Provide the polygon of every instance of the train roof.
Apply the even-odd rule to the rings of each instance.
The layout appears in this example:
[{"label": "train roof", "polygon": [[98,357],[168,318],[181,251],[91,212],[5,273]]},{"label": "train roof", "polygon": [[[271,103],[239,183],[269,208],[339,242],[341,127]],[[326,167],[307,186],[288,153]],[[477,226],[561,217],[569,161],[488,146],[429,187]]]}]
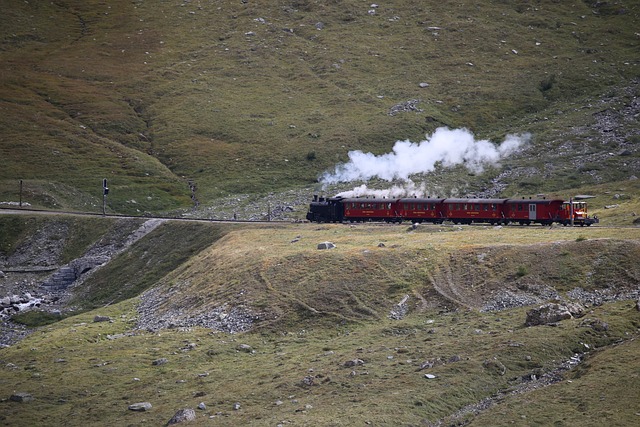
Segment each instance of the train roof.
[{"label": "train roof", "polygon": [[557,203],[561,203],[565,202],[561,199],[528,199],[522,198],[520,199],[507,199],[506,202],[508,204],[527,203],[532,204],[530,203],[537,204],[547,204],[555,202]]},{"label": "train roof", "polygon": [[437,202],[441,202],[446,199],[443,198],[431,197],[407,197],[398,199],[401,202],[423,202],[421,203],[427,202],[432,203]]},{"label": "train roof", "polygon": [[386,203],[393,202],[397,201],[397,198],[384,198],[364,197],[357,197],[353,198],[341,198],[341,201],[347,203],[353,202],[372,203]]},{"label": "train roof", "polygon": [[488,203],[501,204],[507,201],[509,199],[504,199],[492,198],[488,199],[474,198],[448,198],[444,199],[444,203]]}]

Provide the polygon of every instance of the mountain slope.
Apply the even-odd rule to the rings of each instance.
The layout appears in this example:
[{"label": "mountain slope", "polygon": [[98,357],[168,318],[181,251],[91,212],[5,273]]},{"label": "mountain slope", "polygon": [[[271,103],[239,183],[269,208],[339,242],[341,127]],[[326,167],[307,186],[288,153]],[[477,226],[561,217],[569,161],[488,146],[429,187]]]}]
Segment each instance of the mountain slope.
[{"label": "mountain slope", "polygon": [[[534,147],[509,167],[525,166],[532,153],[541,158],[531,176],[511,175],[506,179],[509,192],[542,190],[593,181],[593,166],[603,153],[614,152],[605,164],[618,166],[614,174],[602,174],[601,180],[626,179],[637,164],[637,130],[624,119],[637,113],[638,73],[637,34],[638,4],[629,1],[612,4],[584,2],[512,4],[497,1],[471,5],[397,0],[374,7],[355,0],[320,4],[309,1],[283,2],[188,1],[177,3],[70,1],[40,4],[6,0],[0,27],[0,100],[2,108],[0,150],[4,165],[0,174],[0,199],[17,200],[16,180],[25,179],[31,204],[99,209],[101,178],[111,178],[110,209],[120,212],[167,211],[191,205],[192,192],[203,205],[228,194],[265,192],[312,185],[320,173],[345,159],[349,149],[386,153],[397,139],[420,140],[440,126],[469,128],[477,135],[499,141],[509,132],[534,132]],[[620,140],[614,145],[601,146],[595,121],[604,110],[621,117],[612,129]],[[452,175],[448,179],[473,191],[499,174],[499,170],[477,179]],[[570,163],[578,148],[590,154],[585,165]],[[82,197],[68,197],[51,182],[79,191]],[[389,113],[417,98],[417,110]],[[553,175],[551,186],[541,181]],[[551,162],[554,171],[543,170]]]}]

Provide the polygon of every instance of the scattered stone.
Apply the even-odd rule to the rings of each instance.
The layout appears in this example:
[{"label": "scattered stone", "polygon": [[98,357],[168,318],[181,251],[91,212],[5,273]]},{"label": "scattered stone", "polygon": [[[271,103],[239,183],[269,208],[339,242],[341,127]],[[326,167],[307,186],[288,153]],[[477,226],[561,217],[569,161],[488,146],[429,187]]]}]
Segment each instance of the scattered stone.
[{"label": "scattered stone", "polygon": [[605,322],[599,319],[595,319],[587,318],[588,319],[584,319],[581,323],[580,326],[590,328],[598,332],[604,332],[608,331],[609,327],[608,323]]},{"label": "scattered stone", "polygon": [[415,112],[417,113],[425,111],[417,106],[422,101],[419,99],[413,99],[395,105],[390,108],[388,115],[390,116],[394,116],[399,113],[404,112]]},{"label": "scattered stone", "polygon": [[444,363],[440,358],[437,358],[433,359],[427,360],[421,363],[418,369],[418,371],[431,368],[433,367],[433,366],[445,364]]},{"label": "scattered stone", "polygon": [[236,349],[237,350],[241,352],[248,353],[253,353],[254,351],[252,347],[250,345],[246,344],[241,344],[237,346]]},{"label": "scattered stone", "polygon": [[128,409],[133,411],[140,412],[144,412],[150,410],[152,407],[151,403],[147,402],[139,402],[141,403],[136,403],[129,405]]},{"label": "scattered stone", "polygon": [[9,400],[11,401],[24,403],[33,401],[33,397],[30,393],[24,392],[17,392],[10,396]]},{"label": "scattered stone", "polygon": [[206,410],[206,404],[204,402],[200,402],[197,407],[200,410]]},{"label": "scattered stone", "polygon": [[188,351],[192,350],[197,347],[197,344],[195,343],[189,343],[180,349],[183,351]]},{"label": "scattered stone", "polygon": [[425,376],[424,374],[425,378],[429,379],[433,379],[437,378],[436,375],[430,374],[425,374]]},{"label": "scattered stone", "polygon": [[401,301],[392,308],[388,317],[394,320],[401,320],[408,314],[409,308],[407,303],[409,299],[409,295],[404,295]]},{"label": "scattered stone", "polygon": [[235,402],[233,405],[233,410],[237,410],[236,411],[241,409],[241,406],[239,402]]},{"label": "scattered stone", "polygon": [[362,360],[357,358],[353,360],[349,360],[345,362],[344,362],[343,366],[345,367],[349,367],[360,366],[364,365],[366,363]]},{"label": "scattered stone", "polygon": [[109,317],[108,316],[96,315],[93,320],[93,322],[110,322],[112,319]]},{"label": "scattered stone", "polygon": [[154,360],[152,363],[152,365],[156,366],[160,366],[165,364],[169,361],[168,360],[167,358],[159,358],[161,359]]},{"label": "scattered stone", "polygon": [[485,360],[483,363],[483,367],[487,370],[491,372],[493,374],[501,376],[504,376],[506,372],[506,368],[505,365],[495,358],[490,360]]},{"label": "scattered stone", "polygon": [[184,422],[192,421],[196,419],[196,414],[194,409],[188,408],[184,408],[186,409],[181,409],[177,411],[175,415],[168,421],[167,425],[172,425]]},{"label": "scattered stone", "polygon": [[572,302],[568,302],[564,304],[573,317],[579,318],[583,316],[584,314],[584,307],[578,303]]},{"label": "scattered stone", "polygon": [[332,249],[336,247],[336,246],[334,243],[330,242],[323,242],[318,244],[317,249],[321,250],[328,249]]}]

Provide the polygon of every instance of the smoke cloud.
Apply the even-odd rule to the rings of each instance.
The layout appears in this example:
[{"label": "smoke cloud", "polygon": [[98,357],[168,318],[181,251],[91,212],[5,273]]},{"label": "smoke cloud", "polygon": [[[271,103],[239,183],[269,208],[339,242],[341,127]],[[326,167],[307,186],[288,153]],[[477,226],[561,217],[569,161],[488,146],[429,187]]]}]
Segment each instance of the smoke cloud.
[{"label": "smoke cloud", "polygon": [[425,183],[417,184],[410,180],[408,180],[401,185],[394,185],[386,189],[374,189],[370,188],[365,184],[356,187],[351,190],[338,193],[336,196],[349,197],[362,197],[364,196],[380,198],[393,198],[406,197],[408,194],[416,197],[427,197],[430,193]]},{"label": "smoke cloud", "polygon": [[385,181],[400,180],[409,181],[409,176],[420,173],[427,173],[433,171],[437,163],[441,163],[445,167],[450,167],[462,164],[470,170],[477,173],[481,172],[486,165],[497,165],[499,160],[517,151],[530,140],[530,134],[516,135],[507,135],[504,141],[497,145],[487,140],[476,140],[471,132],[466,129],[458,129],[452,130],[445,127],[440,127],[430,137],[418,143],[414,143],[408,140],[395,142],[392,152],[378,156],[357,150],[348,153],[349,162],[336,166],[334,172],[326,172],[321,176],[320,181],[324,185],[356,181],[367,181],[376,177]]}]

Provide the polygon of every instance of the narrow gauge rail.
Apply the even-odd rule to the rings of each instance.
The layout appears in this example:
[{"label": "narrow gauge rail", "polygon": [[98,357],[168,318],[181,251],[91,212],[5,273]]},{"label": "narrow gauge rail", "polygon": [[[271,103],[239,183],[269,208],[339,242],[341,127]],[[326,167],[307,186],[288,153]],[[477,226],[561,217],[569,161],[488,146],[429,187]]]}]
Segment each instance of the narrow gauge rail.
[{"label": "narrow gauge rail", "polygon": [[310,222],[359,222],[380,221],[392,223],[400,223],[404,221],[410,221],[414,223],[426,223],[442,224],[445,220],[458,224],[488,223],[493,225],[517,223],[521,225],[539,224],[546,225],[554,224],[590,226],[599,222],[598,217],[589,217],[586,201],[574,201],[568,202],[561,199],[530,199],[430,198],[399,198],[395,199],[379,198],[352,198],[336,197],[326,198],[314,196],[306,217]]},{"label": "narrow gauge rail", "polygon": [[87,216],[94,217],[116,218],[137,219],[145,219],[149,220],[154,219],[178,221],[205,222],[224,223],[240,223],[263,224],[285,224],[292,221],[276,220],[272,220],[268,221],[264,220],[249,220],[233,219],[233,220],[201,218],[192,218],[165,216],[137,215],[131,215],[107,213],[107,214],[92,212],[72,211],[52,210],[18,207],[10,207],[0,206],[0,214],[26,214],[61,215]]}]

